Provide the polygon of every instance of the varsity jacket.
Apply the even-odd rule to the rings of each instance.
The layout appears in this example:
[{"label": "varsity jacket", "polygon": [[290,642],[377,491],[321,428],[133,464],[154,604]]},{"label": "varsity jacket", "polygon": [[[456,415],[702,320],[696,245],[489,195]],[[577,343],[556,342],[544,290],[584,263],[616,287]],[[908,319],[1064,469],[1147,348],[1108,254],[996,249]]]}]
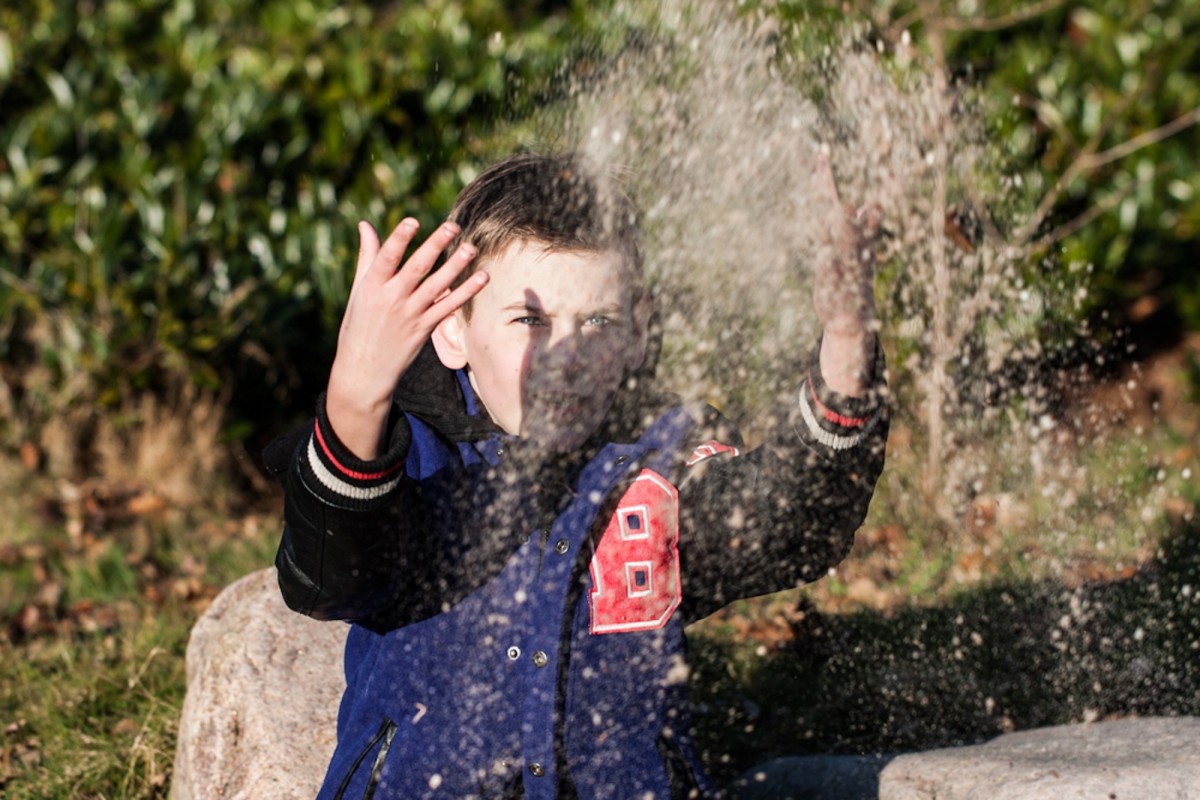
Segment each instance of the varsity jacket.
[{"label": "varsity jacket", "polygon": [[[282,593],[290,608],[317,618],[353,621],[344,653],[347,686],[338,715],[338,741],[319,798],[579,798],[583,800],[716,797],[691,742],[684,627],[735,599],[777,591],[819,578],[846,556],[882,468],[888,422],[882,382],[864,399],[837,396],[824,385],[815,357],[797,398],[764,445],[746,453],[737,431],[713,409],[641,400],[636,413],[621,412],[577,454],[540,465],[488,420],[463,373],[445,370],[428,347],[400,383],[390,421],[390,446],[375,461],[359,461],[337,440],[320,403],[316,420],[267,449],[267,465],[284,476],[285,530],[276,560]],[[874,374],[884,375],[881,354]]]}]

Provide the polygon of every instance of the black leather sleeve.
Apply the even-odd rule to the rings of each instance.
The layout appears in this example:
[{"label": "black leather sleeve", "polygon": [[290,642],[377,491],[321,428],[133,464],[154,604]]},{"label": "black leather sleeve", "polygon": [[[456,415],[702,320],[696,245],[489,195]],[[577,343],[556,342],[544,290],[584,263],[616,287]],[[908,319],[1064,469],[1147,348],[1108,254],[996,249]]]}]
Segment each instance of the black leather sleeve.
[{"label": "black leather sleeve", "polygon": [[405,581],[405,564],[416,566],[424,562],[421,537],[409,529],[411,514],[402,514],[412,490],[402,471],[410,435],[403,414],[392,414],[388,452],[370,463],[357,460],[340,445],[324,417],[323,401],[306,434],[295,432],[268,451],[268,460],[282,461],[281,447],[291,445],[286,471],[282,476],[285,491],[283,536],[276,557],[279,585],[286,604],[295,611],[320,619],[362,619],[393,603]]},{"label": "black leather sleeve", "polygon": [[707,616],[733,600],[778,591],[818,579],[849,554],[857,528],[862,524],[883,466],[888,427],[882,348],[877,348],[875,388],[864,398],[838,397],[823,384],[816,361],[801,385],[798,403],[775,423],[772,437],[751,452],[734,457],[716,456],[686,468],[680,482],[681,538],[680,546],[684,601],[682,611],[688,623]]}]

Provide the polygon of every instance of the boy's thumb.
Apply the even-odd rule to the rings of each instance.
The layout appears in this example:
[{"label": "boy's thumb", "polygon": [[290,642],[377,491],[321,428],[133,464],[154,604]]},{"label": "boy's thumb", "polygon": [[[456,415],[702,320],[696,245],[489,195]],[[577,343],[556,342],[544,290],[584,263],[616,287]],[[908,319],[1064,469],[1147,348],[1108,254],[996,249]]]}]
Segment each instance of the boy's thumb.
[{"label": "boy's thumb", "polygon": [[380,243],[378,235],[372,225],[365,221],[359,221],[357,226],[360,240],[354,281],[354,285],[358,284],[368,271],[376,255],[380,249]]}]

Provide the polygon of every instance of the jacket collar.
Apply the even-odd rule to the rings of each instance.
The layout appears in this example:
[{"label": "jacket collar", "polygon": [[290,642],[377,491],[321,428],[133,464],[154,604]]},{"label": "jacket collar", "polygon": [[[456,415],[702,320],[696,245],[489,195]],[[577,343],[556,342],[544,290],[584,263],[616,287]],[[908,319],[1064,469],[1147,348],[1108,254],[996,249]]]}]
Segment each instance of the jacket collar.
[{"label": "jacket collar", "polygon": [[398,383],[393,397],[402,410],[412,414],[430,425],[451,441],[476,441],[502,432],[481,407],[465,375],[442,366],[431,343],[427,343]]},{"label": "jacket collar", "polygon": [[[427,343],[396,386],[394,398],[402,411],[413,414],[454,442],[472,442],[498,435],[507,436],[490,418],[475,394],[464,370],[451,370],[442,365],[431,343]],[[590,450],[605,442],[633,442],[637,440],[648,422],[658,417],[665,409],[678,403],[678,397],[657,394],[651,389],[653,365],[630,379],[631,388],[622,389],[607,419],[589,440]]]}]

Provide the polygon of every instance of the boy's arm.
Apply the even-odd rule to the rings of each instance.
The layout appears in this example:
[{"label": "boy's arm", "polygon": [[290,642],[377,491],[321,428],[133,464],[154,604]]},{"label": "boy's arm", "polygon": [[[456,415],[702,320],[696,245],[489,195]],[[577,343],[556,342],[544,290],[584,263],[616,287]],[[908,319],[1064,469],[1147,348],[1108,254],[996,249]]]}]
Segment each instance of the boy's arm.
[{"label": "boy's arm", "polygon": [[700,619],[736,599],[779,591],[821,578],[847,555],[865,515],[883,464],[889,423],[882,351],[872,337],[872,363],[866,374],[871,383],[859,398],[831,390],[823,376],[817,352],[799,388],[797,400],[764,444],[748,453],[731,457],[726,452],[686,468],[680,484],[680,509],[683,528],[680,545],[686,618],[690,621]]},{"label": "boy's arm", "polygon": [[877,320],[874,295],[875,245],[880,225],[879,209],[871,205],[856,209],[843,206],[830,165],[821,157],[816,164],[813,198],[819,210],[817,224],[822,235],[816,256],[813,292],[813,307],[822,326],[819,366],[824,381],[834,392],[851,397],[859,397],[871,387]]},{"label": "boy's arm", "polygon": [[738,598],[776,591],[819,578],[846,556],[865,515],[883,464],[888,427],[884,355],[875,335],[874,272],[874,238],[880,222],[874,209],[844,210],[828,162],[819,159],[816,170],[817,201],[827,214],[818,224],[826,236],[818,254],[812,302],[823,328],[821,343],[800,386],[798,401],[765,445],[745,456],[717,461],[683,480],[680,505],[689,532],[682,548],[686,612],[695,620]]},{"label": "boy's arm", "polygon": [[439,255],[459,231],[453,223],[444,223],[400,266],[418,226],[415,219],[405,218],[381,246],[372,226],[359,223],[361,241],[354,281],[343,318],[327,393],[323,396],[312,429],[291,443],[285,480],[285,531],[276,560],[283,597],[291,608],[318,618],[358,619],[373,613],[393,599],[409,565],[420,565],[424,552],[411,520],[403,471],[411,432],[404,417],[393,408],[392,398],[398,381],[415,360],[437,324],[478,292],[488,281],[483,271],[453,290],[452,284],[476,253],[468,243],[458,248],[436,272],[431,271]]},{"label": "boy's arm", "polygon": [[386,449],[380,456],[367,462],[354,456],[333,431],[326,413],[326,398],[322,395],[315,420],[276,445],[275,461],[287,460],[274,469],[283,471],[285,528],[276,559],[280,589],[287,605],[294,610],[319,619],[363,619],[390,604],[425,560],[420,532],[410,523],[413,516],[404,469],[411,434],[405,416],[394,412]]}]

